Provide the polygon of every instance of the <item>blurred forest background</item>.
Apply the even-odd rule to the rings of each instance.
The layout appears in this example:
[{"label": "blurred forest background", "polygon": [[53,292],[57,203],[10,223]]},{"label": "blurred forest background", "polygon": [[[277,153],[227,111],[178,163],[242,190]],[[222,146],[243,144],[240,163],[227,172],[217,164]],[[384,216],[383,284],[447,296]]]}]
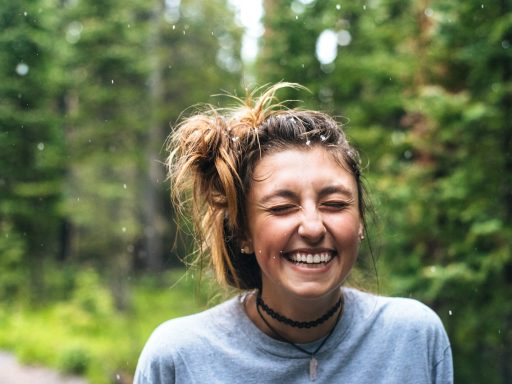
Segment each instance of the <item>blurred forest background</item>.
[{"label": "blurred forest background", "polygon": [[139,352],[154,326],[167,318],[190,313],[211,304],[205,289],[197,292],[193,273],[185,274],[179,259],[187,253],[187,241],[178,241],[164,173],[164,141],[183,110],[201,101],[225,106],[227,98],[209,96],[227,91],[242,96],[256,85],[283,80],[304,84],[312,93],[281,91],[280,99],[304,99],[304,105],[331,113],[347,122],[347,132],[363,155],[370,191],[379,218],[372,228],[381,293],[416,297],[434,308],[445,324],[453,346],[456,383],[512,383],[512,89],[512,2],[508,0],[398,1],[265,0],[258,54],[253,61],[241,60],[243,30],[232,4],[224,0],[0,0],[0,348],[13,351],[22,362],[43,364],[88,377],[91,383],[130,383]]}]

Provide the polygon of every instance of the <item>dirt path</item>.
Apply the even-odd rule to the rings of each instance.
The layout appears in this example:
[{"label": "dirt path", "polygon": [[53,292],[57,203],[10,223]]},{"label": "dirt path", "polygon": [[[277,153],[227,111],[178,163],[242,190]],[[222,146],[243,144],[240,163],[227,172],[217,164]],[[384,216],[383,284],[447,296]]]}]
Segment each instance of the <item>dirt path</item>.
[{"label": "dirt path", "polygon": [[3,384],[87,384],[86,380],[82,378],[70,376],[66,376],[47,368],[32,366],[23,366],[19,364],[14,356],[6,352],[0,351],[0,383]]}]

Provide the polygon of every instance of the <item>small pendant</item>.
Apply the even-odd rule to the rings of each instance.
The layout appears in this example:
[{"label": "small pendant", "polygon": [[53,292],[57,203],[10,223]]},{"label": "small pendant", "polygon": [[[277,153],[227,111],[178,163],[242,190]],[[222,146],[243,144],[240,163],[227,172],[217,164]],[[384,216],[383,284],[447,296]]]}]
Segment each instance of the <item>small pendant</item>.
[{"label": "small pendant", "polygon": [[312,356],[309,365],[309,370],[310,380],[312,381],[316,381],[317,376],[317,372],[318,362],[314,356]]}]

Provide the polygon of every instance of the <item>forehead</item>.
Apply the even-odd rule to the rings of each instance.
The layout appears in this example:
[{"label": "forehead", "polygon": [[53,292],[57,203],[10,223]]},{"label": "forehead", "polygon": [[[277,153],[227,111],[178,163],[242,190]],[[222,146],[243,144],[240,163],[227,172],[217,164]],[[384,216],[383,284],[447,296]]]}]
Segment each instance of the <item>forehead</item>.
[{"label": "forehead", "polygon": [[256,163],[253,173],[250,189],[253,195],[256,194],[272,192],[272,190],[285,188],[298,189],[309,187],[318,188],[323,188],[334,185],[341,186],[355,193],[357,187],[355,179],[348,167],[332,153],[320,146],[316,146],[309,149],[293,148],[267,154]]}]

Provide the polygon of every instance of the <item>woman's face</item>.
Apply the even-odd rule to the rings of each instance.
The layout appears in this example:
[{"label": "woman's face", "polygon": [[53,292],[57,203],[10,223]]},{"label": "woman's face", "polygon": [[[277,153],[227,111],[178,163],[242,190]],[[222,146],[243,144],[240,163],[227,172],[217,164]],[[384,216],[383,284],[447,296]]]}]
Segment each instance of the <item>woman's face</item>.
[{"label": "woman's face", "polygon": [[247,212],[250,246],[253,248],[262,273],[262,284],[266,300],[273,302],[290,298],[315,298],[328,295],[338,288],[348,275],[356,260],[363,227],[358,208],[357,185],[353,175],[337,163],[327,151],[320,147],[314,147],[308,150],[290,149],[266,155],[256,164],[247,200]]}]

